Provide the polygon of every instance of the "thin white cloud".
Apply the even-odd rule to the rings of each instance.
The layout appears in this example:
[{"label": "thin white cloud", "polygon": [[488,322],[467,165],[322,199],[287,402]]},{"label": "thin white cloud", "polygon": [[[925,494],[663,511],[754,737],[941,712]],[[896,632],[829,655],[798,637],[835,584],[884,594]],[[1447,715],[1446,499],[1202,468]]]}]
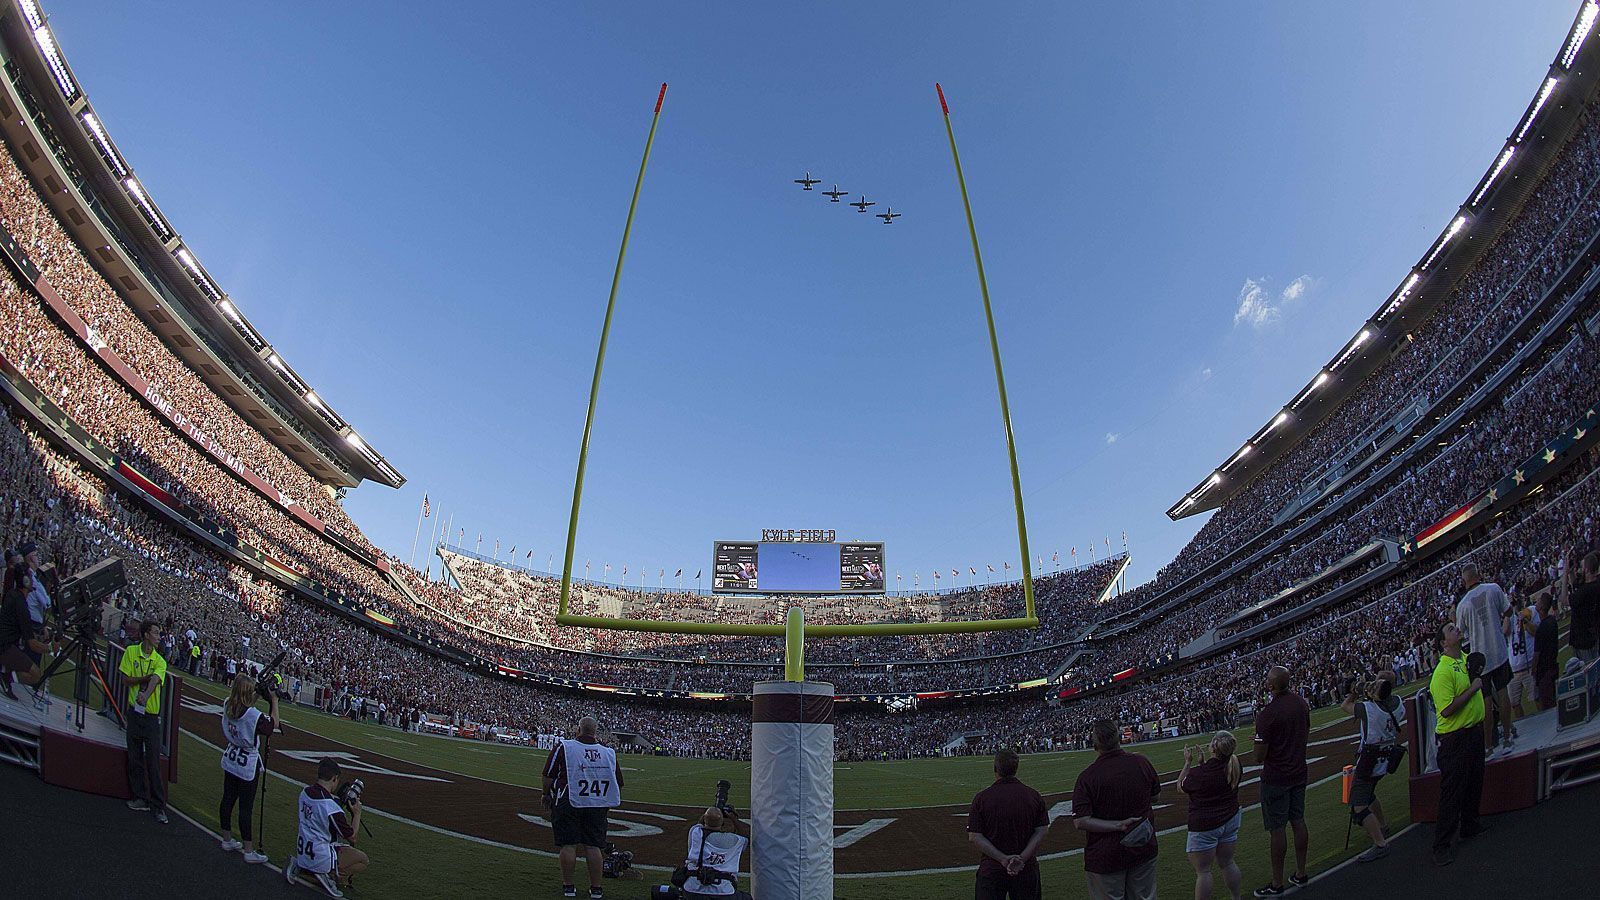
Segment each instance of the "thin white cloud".
[{"label": "thin white cloud", "polygon": [[1213,374],[1212,368],[1208,367],[1202,369],[1201,374],[1202,379],[1209,380]]},{"label": "thin white cloud", "polygon": [[1283,307],[1301,300],[1314,285],[1315,281],[1310,275],[1303,275],[1294,279],[1274,298],[1265,278],[1247,278],[1239,291],[1238,304],[1233,320],[1236,327],[1243,323],[1257,330],[1281,319]]},{"label": "thin white cloud", "polygon": [[1262,280],[1247,278],[1239,293],[1239,304],[1233,320],[1235,325],[1245,324],[1258,329],[1276,320],[1280,314],[1279,309],[1271,304],[1271,298]]},{"label": "thin white cloud", "polygon": [[1108,432],[1105,437],[1105,443],[1108,445],[1115,444],[1121,437],[1120,433]]}]

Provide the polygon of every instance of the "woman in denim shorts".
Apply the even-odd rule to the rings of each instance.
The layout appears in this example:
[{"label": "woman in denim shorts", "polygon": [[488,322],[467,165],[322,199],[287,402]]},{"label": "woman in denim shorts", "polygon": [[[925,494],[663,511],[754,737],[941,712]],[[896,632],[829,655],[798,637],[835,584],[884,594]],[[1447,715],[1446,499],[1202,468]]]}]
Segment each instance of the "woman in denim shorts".
[{"label": "woman in denim shorts", "polygon": [[1211,870],[1213,862],[1221,869],[1230,897],[1239,900],[1242,875],[1234,859],[1241,819],[1238,790],[1242,769],[1236,755],[1236,739],[1229,731],[1217,731],[1208,747],[1186,747],[1184,767],[1178,781],[1179,788],[1189,795],[1188,831],[1186,847],[1187,855],[1196,872],[1196,899],[1203,900],[1211,896],[1213,878]]}]

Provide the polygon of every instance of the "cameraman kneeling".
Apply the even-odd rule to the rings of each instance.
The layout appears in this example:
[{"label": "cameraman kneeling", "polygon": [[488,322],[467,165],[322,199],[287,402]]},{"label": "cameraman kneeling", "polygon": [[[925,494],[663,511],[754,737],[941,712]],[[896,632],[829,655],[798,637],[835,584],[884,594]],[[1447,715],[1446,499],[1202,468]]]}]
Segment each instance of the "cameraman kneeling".
[{"label": "cameraman kneeling", "polygon": [[346,792],[351,815],[348,820],[336,796],[342,780],[341,767],[335,758],[324,758],[319,762],[316,782],[301,792],[298,799],[298,837],[295,851],[284,871],[286,880],[294,884],[302,872],[308,873],[334,898],[342,897],[338,883],[348,884],[351,877],[365,870],[369,862],[367,855],[354,847],[361,822],[362,803],[359,793]]},{"label": "cameraman kneeling", "polygon": [[689,876],[682,886],[682,897],[734,897],[740,900],[750,900],[750,895],[736,887],[741,857],[749,842],[750,827],[742,822],[732,808],[724,810],[713,807],[707,809],[700,822],[690,828],[686,864]]}]

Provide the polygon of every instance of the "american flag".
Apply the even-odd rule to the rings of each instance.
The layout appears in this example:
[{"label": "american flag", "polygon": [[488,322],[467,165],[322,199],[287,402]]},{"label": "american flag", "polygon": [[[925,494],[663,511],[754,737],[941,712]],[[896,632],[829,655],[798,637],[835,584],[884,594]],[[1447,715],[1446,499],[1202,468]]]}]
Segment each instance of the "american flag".
[{"label": "american flag", "polygon": [[678,568],[675,573],[674,577],[676,578],[681,577],[683,572],[682,568]]},{"label": "american flag", "polygon": [[996,571],[992,565],[993,564],[986,564],[987,571],[990,573],[994,573]]},{"label": "american flag", "polygon": [[430,517],[430,505],[428,495],[425,493],[422,504],[422,514],[424,518]]},{"label": "american flag", "polygon": [[976,576],[976,572],[975,567],[969,567],[969,572],[972,576]]}]

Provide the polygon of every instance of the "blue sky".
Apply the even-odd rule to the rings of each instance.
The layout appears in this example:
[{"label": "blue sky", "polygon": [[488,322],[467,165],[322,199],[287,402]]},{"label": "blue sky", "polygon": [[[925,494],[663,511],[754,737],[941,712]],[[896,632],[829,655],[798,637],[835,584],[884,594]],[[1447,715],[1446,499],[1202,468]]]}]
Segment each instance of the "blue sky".
[{"label": "blue sky", "polygon": [[[411,480],[400,492],[369,484],[353,492],[347,507],[379,545],[407,555],[423,493],[468,536],[559,558],[595,346],[620,232],[658,83],[671,82],[624,273],[592,446],[577,557],[631,571],[704,567],[715,539],[754,539],[762,528],[835,528],[842,538],[885,540],[890,572],[916,573],[1018,561],[1004,444],[972,258],[933,83],[948,92],[997,314],[1035,555],[1131,536],[1134,581],[1146,580],[1186,542],[1201,520],[1169,523],[1163,511],[1235,449],[1337,351],[1450,220],[1531,98],[1578,8],[1575,0],[1181,4],[939,4],[719,5],[474,3],[160,4],[60,0],[45,6],[66,53],[112,135],[189,245],[280,353]],[[890,227],[789,183],[805,170],[905,214]]]}]

